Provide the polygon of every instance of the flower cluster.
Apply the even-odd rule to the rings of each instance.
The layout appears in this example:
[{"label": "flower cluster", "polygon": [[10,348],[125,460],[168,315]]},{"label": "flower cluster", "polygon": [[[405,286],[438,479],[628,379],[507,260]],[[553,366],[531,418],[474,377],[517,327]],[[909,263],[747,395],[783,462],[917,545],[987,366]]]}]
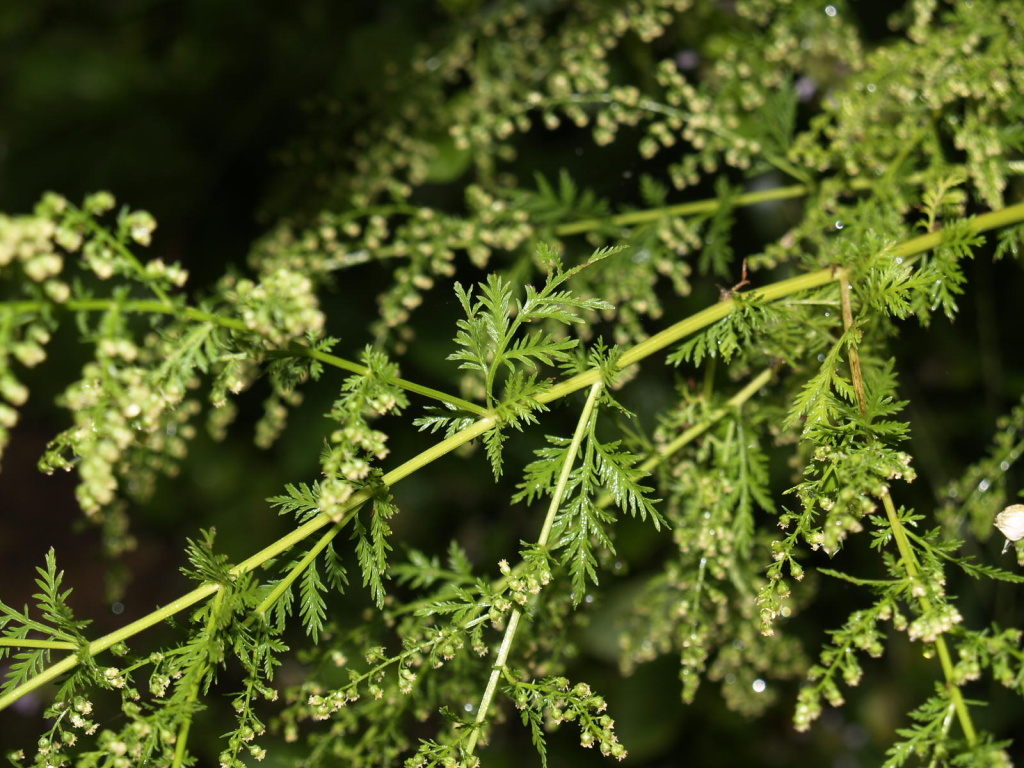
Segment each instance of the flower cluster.
[{"label": "flower cluster", "polygon": [[509,692],[516,707],[521,713],[524,721],[543,725],[548,730],[555,729],[565,722],[576,723],[580,730],[580,744],[586,748],[597,747],[602,754],[620,760],[627,756],[627,751],[617,738],[614,720],[606,714],[607,704],[604,697],[594,693],[586,682],[572,685],[565,677],[548,677],[531,683],[519,682],[512,683]]},{"label": "flower cluster", "polygon": [[146,498],[151,491],[155,471],[169,472],[184,455],[196,429],[188,422],[200,409],[197,401],[185,398],[183,388],[157,386],[150,368],[132,364],[139,351],[126,340],[105,339],[99,343],[97,359],[84,365],[81,379],[69,386],[61,398],[61,403],[72,412],[75,424],[52,441],[39,466],[47,472],[77,468],[81,480],[76,492],[81,508],[89,515],[95,515],[115,501],[122,477],[128,483],[127,491],[135,498]]},{"label": "flower cluster", "polygon": [[259,281],[231,276],[224,278],[221,287],[225,297],[233,306],[234,314],[241,318],[247,328],[275,345],[284,345],[311,332],[318,336],[324,325],[324,316],[315,293],[313,280],[302,272],[281,267],[263,276]]}]

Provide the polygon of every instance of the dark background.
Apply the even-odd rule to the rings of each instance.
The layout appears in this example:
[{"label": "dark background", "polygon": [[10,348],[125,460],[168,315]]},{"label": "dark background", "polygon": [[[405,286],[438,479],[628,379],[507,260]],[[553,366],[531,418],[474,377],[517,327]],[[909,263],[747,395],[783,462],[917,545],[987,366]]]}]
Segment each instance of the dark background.
[{"label": "dark background", "polygon": [[[180,261],[191,271],[194,291],[217,280],[228,264],[242,264],[251,242],[283,213],[306,202],[304,187],[287,161],[306,134],[322,122],[327,101],[341,106],[336,139],[342,143],[368,105],[388,61],[404,62],[414,42],[429,39],[458,14],[458,5],[397,0],[369,3],[301,0],[285,3],[234,0],[66,2],[42,1],[0,5],[0,211],[22,213],[51,188],[75,201],[91,190],[110,189],[121,202],[153,212],[159,224],[151,254]],[[153,505],[130,512],[140,547],[126,559],[135,577],[115,607],[105,591],[109,566],[100,555],[99,531],[81,523],[70,476],[46,478],[34,470],[48,440],[67,424],[51,400],[76,374],[88,353],[63,334],[50,349],[51,359],[27,377],[34,393],[8,449],[0,476],[0,583],[3,599],[16,607],[30,599],[35,568],[55,546],[79,616],[94,618],[93,632],[106,632],[179,595],[187,583],[179,573],[184,542],[202,526],[217,525],[220,543],[231,556],[245,556],[286,529],[263,501],[286,483],[316,479],[319,441],[309,439],[334,396],[331,382],[312,388],[282,441],[266,453],[251,446],[251,419],[258,413],[259,395],[243,400],[243,417],[225,445],[198,438],[178,479],[162,482]],[[689,765],[873,765],[904,712],[929,690],[934,669],[897,642],[883,664],[871,669],[849,707],[826,715],[810,736],[795,736],[789,725],[793,687],[764,720],[748,722],[722,708],[713,685],[707,685],[691,709],[679,705],[675,660],[663,658],[624,680],[596,661],[588,679],[605,684],[622,737],[639,764],[660,753],[670,765],[686,754]],[[928,332],[908,323],[898,357],[916,434],[911,449],[922,477],[907,493],[906,503],[934,504],[935,492],[984,451],[993,420],[1023,389],[1017,333],[1020,279],[1016,265],[977,258],[969,268],[974,285],[955,325],[939,318]],[[450,534],[485,551],[495,532],[475,511],[490,500],[487,473],[446,461],[404,486],[406,521],[397,533],[420,544],[432,529],[437,543]],[[375,288],[387,277],[370,269],[324,301],[349,356],[367,342]],[[562,133],[528,140],[545,173],[565,165],[609,195],[621,181],[602,179],[587,136]],[[0,716],[0,749],[31,743],[40,730],[39,700],[30,699]],[[897,690],[884,665],[921,670],[916,691]],[[857,4],[869,39],[886,35],[877,5]],[[579,749],[570,728],[552,740],[574,763],[598,758]],[[755,251],[760,223],[746,220],[736,240],[739,253]],[[427,307],[424,317],[440,317],[438,349],[450,338],[450,310]],[[396,460],[424,447],[411,438],[394,445]],[[522,764],[496,747],[485,756],[496,764]],[[843,618],[839,611],[807,631],[818,636]],[[455,503],[430,505],[453,487],[461,489]],[[402,368],[407,379],[434,374],[428,360],[422,370]],[[429,524],[415,518],[416,505],[430,509]],[[1012,602],[1009,584],[999,602]],[[723,747],[737,762],[722,762]]]}]

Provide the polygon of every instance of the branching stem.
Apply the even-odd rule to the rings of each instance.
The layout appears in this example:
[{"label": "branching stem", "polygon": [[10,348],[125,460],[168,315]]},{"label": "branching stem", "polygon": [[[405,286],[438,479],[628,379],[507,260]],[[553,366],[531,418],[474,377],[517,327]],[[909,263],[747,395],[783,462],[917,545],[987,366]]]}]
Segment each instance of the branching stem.
[{"label": "branching stem", "polygon": [[[93,218],[82,213],[79,209],[74,209],[79,211],[87,227],[93,235],[102,240],[128,262],[147,286],[158,298],[162,304],[169,307],[173,306],[170,298],[160,287],[147,278],[145,268],[137,258],[119,239],[114,237],[106,228],[102,226]],[[75,207],[69,204],[69,208]]]},{"label": "branching stem", "polygon": [[[725,299],[671,326],[629,349],[619,359],[617,365],[622,370],[725,317],[734,307],[734,299]],[[332,522],[346,524],[357,507],[371,499],[370,490],[362,490],[353,495],[343,507],[332,514],[316,517],[234,567],[231,572],[234,576],[251,572]],[[89,644],[85,652],[94,656],[220,592],[222,585],[206,582],[167,605]],[[496,425],[495,417],[489,415],[424,451],[385,475],[382,482],[391,486],[460,446],[481,436]],[[240,320],[216,315],[192,308],[183,308],[156,301],[135,300],[120,303],[121,311],[160,314],[179,314],[191,319],[245,332],[250,330]],[[753,290],[765,301],[773,301],[792,294],[822,286],[836,279],[833,269],[823,269]],[[74,668],[80,660],[77,654],[71,654],[0,697],[0,711],[30,692]],[[601,370],[593,369],[557,384],[536,398],[540,403],[546,404],[601,381]],[[1007,226],[1024,220],[1024,203],[975,217],[972,221],[973,229],[978,232]],[[894,253],[905,257],[924,252],[941,244],[942,232],[936,232],[913,238],[895,247]],[[68,300],[64,306],[73,311],[107,311],[116,302],[108,299]],[[0,304],[0,311],[10,313],[42,311],[42,302],[28,301]],[[328,363],[353,372],[366,371],[363,366],[338,358]],[[455,402],[447,394],[443,402]]]},{"label": "branching stem", "polygon": [[[571,442],[566,453],[556,486],[552,494],[547,513],[537,543],[539,549],[547,546],[551,531],[564,497],[575,460],[580,451],[584,437],[589,429],[594,409],[603,387],[603,382],[599,381],[591,385],[591,389],[579,419]],[[513,608],[509,621],[476,714],[475,727],[467,741],[466,752],[471,755],[475,750],[483,724],[487,718],[496,690],[498,682],[505,668],[521,618],[521,611],[517,608]]]},{"label": "branching stem", "polygon": [[[200,323],[208,323],[242,333],[256,333],[240,320],[190,307],[182,307],[169,301],[139,300],[118,301],[111,299],[71,299],[60,306],[69,311],[107,312],[115,309],[120,312],[143,314],[172,314]],[[366,366],[298,343],[292,342],[283,348],[265,350],[268,357],[303,357],[316,360],[330,366],[364,376],[370,371]],[[478,416],[487,416],[487,410],[481,406],[461,398],[400,378],[393,378],[389,382],[409,392],[450,405]],[[42,311],[44,304],[38,301],[19,301],[0,304],[0,311],[9,317],[22,313],[32,313]]]},{"label": "branching stem", "polygon": [[[347,515],[343,520],[338,522],[313,545],[307,553],[275,587],[254,610],[253,615],[250,619],[263,617],[266,613],[302,574],[344,527],[344,522],[351,518]],[[359,510],[352,510],[352,515]]]},{"label": "branching stem", "polygon": [[[959,687],[954,681],[952,660],[944,638],[940,633],[935,640],[935,646],[946,681],[949,694],[968,744],[972,747],[977,744],[977,737],[970,714]],[[915,553],[893,503],[890,493],[886,490],[881,499],[903,563],[908,576],[914,584],[920,583],[920,569]],[[859,411],[863,414],[867,413],[867,404],[860,362],[856,347],[851,344],[849,348],[849,359]],[[850,295],[851,287],[846,269],[837,269],[837,276],[840,281],[843,321],[847,333],[853,326]],[[920,599],[922,609],[926,614],[932,610],[931,601],[924,594]]]}]

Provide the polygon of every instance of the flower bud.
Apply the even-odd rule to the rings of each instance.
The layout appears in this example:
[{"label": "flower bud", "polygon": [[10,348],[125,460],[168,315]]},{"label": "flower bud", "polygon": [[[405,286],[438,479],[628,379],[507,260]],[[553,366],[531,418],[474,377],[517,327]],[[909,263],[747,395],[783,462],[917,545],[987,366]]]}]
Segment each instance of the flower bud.
[{"label": "flower bud", "polygon": [[996,515],[994,524],[1007,539],[1003,549],[1004,554],[1009,548],[1011,542],[1015,542],[1024,537],[1024,504],[1016,504],[1007,507],[1001,512]]}]

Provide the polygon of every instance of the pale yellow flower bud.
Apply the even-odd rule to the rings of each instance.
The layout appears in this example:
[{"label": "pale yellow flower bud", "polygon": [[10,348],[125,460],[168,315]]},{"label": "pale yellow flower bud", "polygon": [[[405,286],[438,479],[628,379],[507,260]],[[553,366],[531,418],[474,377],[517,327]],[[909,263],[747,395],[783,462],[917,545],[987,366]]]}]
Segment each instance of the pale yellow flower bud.
[{"label": "pale yellow flower bud", "polygon": [[996,515],[994,524],[1007,539],[1003,549],[1004,554],[1009,548],[1011,542],[1015,542],[1024,537],[1024,504],[1016,504],[1007,507],[1001,512]]}]

